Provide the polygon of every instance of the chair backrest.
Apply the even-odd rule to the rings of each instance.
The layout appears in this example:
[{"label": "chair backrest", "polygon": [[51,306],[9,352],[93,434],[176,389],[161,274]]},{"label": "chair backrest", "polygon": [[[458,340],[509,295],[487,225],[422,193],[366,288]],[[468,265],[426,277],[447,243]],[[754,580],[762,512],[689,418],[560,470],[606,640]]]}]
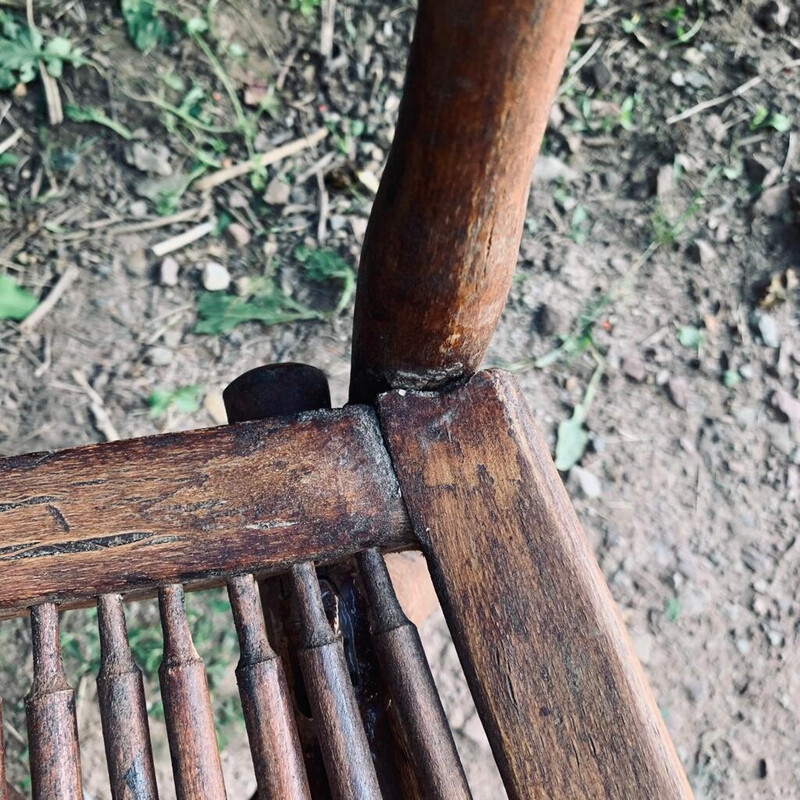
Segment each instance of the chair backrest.
[{"label": "chair backrest", "polygon": [[197,655],[183,603],[184,589],[226,583],[242,656],[235,672],[261,798],[468,798],[471,794],[417,633],[397,602],[382,553],[422,549],[510,798],[686,798],[691,792],[548,452],[510,375],[477,371],[505,300],[516,260],[533,163],[580,11],[580,0],[421,0],[397,131],[364,242],[356,303],[350,407],[332,411],[324,376],[313,368],[291,365],[259,369],[235,381],[225,393],[231,426],[0,460],[0,618],[30,612],[34,661],[32,685],[26,703],[34,798],[80,798],[82,791],[74,696],[61,665],[57,612],[67,606],[97,603],[102,654],[96,681],[113,798],[157,797],[142,677],[127,641],[123,600],[157,595],[165,639],[160,684],[178,798],[215,800],[226,796],[203,661]]}]

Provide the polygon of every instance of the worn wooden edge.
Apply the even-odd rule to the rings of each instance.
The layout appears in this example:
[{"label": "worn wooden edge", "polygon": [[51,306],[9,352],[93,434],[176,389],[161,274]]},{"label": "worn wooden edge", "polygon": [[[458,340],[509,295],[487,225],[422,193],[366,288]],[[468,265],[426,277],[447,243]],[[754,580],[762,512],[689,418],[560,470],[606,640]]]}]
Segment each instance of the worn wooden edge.
[{"label": "worn wooden edge", "polygon": [[560,799],[587,798],[686,800],[693,796],[641,667],[543,439],[513,377],[496,369],[479,374],[443,394],[395,391],[381,396],[378,404],[383,429],[413,525],[417,531],[465,673],[510,798]]},{"label": "worn wooden edge", "polygon": [[228,575],[251,573],[259,578],[286,571],[296,562],[335,563],[369,546],[391,551],[417,547],[373,410],[364,406],[315,411],[294,416],[0,459],[0,619],[13,616],[40,602],[54,602],[65,608],[91,604],[97,595],[114,592],[136,599],[152,596],[158,587],[176,582],[196,589],[223,584]]}]

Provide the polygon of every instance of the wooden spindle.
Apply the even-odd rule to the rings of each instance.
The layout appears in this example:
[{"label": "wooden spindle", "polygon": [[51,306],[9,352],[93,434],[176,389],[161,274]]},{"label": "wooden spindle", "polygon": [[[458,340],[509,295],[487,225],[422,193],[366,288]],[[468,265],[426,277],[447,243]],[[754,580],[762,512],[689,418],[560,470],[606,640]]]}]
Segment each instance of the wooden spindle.
[{"label": "wooden spindle", "polygon": [[272,649],[268,640],[257,586],[251,574],[228,579],[228,592],[240,645],[240,658],[236,674],[257,782],[259,800],[308,800],[310,795],[299,739],[281,660]]},{"label": "wooden spindle", "polygon": [[194,647],[184,605],[184,592],[180,585],[174,584],[159,589],[159,602],[164,639],[164,653],[159,675],[177,796],[179,800],[225,800],[226,794],[215,732],[210,696],[204,664]]},{"label": "wooden spindle", "polygon": [[379,800],[381,795],[370,751],[348,671],[341,641],[334,633],[325,614],[318,579],[313,565],[309,562],[293,565],[291,574],[295,598],[301,619],[302,643],[298,656],[313,715],[332,792],[336,800]]},{"label": "wooden spindle", "polygon": [[83,796],[74,694],[65,677],[60,649],[58,613],[54,603],[45,603],[31,608],[31,620],[33,663],[33,680],[30,692],[25,699],[31,767],[32,795],[35,800],[81,800]]},{"label": "wooden spindle", "polygon": [[376,548],[359,554],[358,562],[372,609],[374,646],[405,738],[407,747],[425,790],[425,797],[431,800],[464,800],[472,797],[443,707],[416,627],[408,620],[397,599],[384,559]]},{"label": "wooden spindle", "polygon": [[118,593],[100,596],[97,603],[101,653],[100,667],[97,679],[98,696],[111,790],[113,800],[157,800],[158,794],[154,768],[142,674],[135,662],[128,641],[122,598]]}]

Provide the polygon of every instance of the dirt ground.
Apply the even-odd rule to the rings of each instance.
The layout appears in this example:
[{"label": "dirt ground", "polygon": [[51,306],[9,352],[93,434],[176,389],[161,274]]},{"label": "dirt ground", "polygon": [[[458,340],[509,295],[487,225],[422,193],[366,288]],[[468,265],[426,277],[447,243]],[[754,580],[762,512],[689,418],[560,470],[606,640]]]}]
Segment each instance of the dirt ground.
[{"label": "dirt ground", "polygon": [[[486,363],[514,370],[555,453],[559,425],[583,408],[587,438],[563,474],[698,798],[800,798],[800,670],[800,398],[800,341],[797,278],[800,273],[800,10],[789,0],[773,2],[596,2],[586,10],[536,170],[516,279]],[[322,0],[255,0],[166,5],[154,24],[160,33],[145,53],[134,48],[117,2],[34,2],[35,22],[45,38],[67,37],[92,63],[65,67],[57,83],[65,107],[102,110],[104,122],[49,124],[40,77],[0,95],[0,144],[13,137],[0,162],[0,270],[41,301],[66,284],[64,294],[33,327],[0,320],[0,452],[5,455],[221,423],[220,389],[240,373],[261,363],[294,359],[319,366],[330,375],[335,404],[346,402],[351,306],[347,293],[374,192],[393,134],[414,13],[412,4]],[[238,652],[223,595],[189,598],[197,645],[209,666],[231,797],[244,797],[253,784],[232,675]],[[426,648],[478,799],[503,795],[442,617],[437,612],[422,628]],[[98,654],[94,615],[78,610],[63,615],[65,657],[70,680],[78,687],[87,799],[108,797],[92,682]],[[30,639],[20,621],[0,624],[0,683],[11,777],[26,792],[23,697],[28,688]],[[152,603],[130,608],[131,638],[148,677],[155,745],[165,797],[170,797],[168,759],[154,679],[161,644]],[[201,194],[197,180],[321,128],[330,134],[314,147]],[[152,247],[206,224],[198,240],[158,258]],[[231,324],[236,314],[305,321]]]}]

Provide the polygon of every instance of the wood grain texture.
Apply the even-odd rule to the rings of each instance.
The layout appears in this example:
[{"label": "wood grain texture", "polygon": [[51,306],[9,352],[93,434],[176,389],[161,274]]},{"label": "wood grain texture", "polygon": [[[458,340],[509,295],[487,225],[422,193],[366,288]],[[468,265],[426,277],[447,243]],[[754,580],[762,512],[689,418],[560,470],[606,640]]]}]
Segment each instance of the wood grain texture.
[{"label": "wood grain texture", "polygon": [[208,684],[204,664],[194,646],[185,610],[183,589],[178,584],[159,589],[159,604],[164,635],[164,655],[159,671],[159,677],[177,798],[183,800],[226,800],[226,792],[218,749]]},{"label": "wood grain texture", "polygon": [[97,681],[98,697],[112,799],[117,800],[159,800],[154,767],[142,673],[134,660],[128,640],[121,594],[98,597],[98,621],[100,637],[101,657]]},{"label": "wood grain texture", "polygon": [[354,322],[351,400],[364,403],[388,388],[432,389],[473,373],[479,366],[504,305],[516,263],[533,165],[547,122],[550,107],[580,15],[583,0],[421,0],[394,141],[373,207],[362,251]]},{"label": "wood grain texture", "polygon": [[269,644],[257,586],[252,576],[245,575],[228,579],[228,592],[240,645],[240,659],[236,670],[236,674],[257,782],[259,800],[309,800],[310,792],[297,730],[282,663]]},{"label": "wood grain texture", "polygon": [[33,679],[31,689],[25,700],[33,800],[82,800],[83,793],[74,692],[67,682],[63,667],[59,637],[58,613],[55,605],[47,603],[31,609],[31,634],[33,657]]},{"label": "wood grain texture", "polygon": [[416,627],[408,620],[397,599],[382,555],[374,548],[359,555],[358,562],[371,606],[373,622],[372,635],[382,674],[389,691],[404,746],[410,756],[418,782],[418,794],[426,800],[471,800],[472,796],[435,683]]},{"label": "wood grain texture", "polygon": [[298,656],[332,794],[334,800],[381,800],[381,793],[370,750],[349,674],[341,639],[334,634],[326,616],[318,580],[312,563],[294,565],[291,573],[295,599],[300,616],[302,644]]},{"label": "wood grain texture", "polygon": [[80,600],[111,592],[125,593],[163,583],[213,578],[227,572],[275,573],[300,560],[335,561],[368,545],[397,550],[414,542],[373,412],[360,406],[341,410],[306,413],[292,419],[285,418],[2,459],[0,467],[0,617],[19,613],[41,601]]},{"label": "wood grain texture", "polygon": [[673,800],[691,798],[690,789],[605,583],[584,536],[546,446],[511,375],[488,371],[446,394],[392,393],[380,398],[380,417],[410,516],[421,539],[444,612],[510,798],[572,799],[581,798]]}]

